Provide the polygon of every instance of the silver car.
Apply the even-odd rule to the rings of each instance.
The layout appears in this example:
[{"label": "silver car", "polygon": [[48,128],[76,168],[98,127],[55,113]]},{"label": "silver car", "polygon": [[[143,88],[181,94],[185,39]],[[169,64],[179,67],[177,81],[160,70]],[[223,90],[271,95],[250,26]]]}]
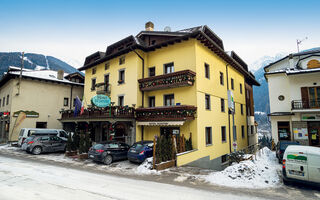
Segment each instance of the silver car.
[{"label": "silver car", "polygon": [[53,136],[47,135],[45,136],[36,136],[31,139],[27,143],[26,151],[32,153],[36,155],[46,152],[64,152],[66,149],[66,141],[65,141],[60,138],[56,136]]}]

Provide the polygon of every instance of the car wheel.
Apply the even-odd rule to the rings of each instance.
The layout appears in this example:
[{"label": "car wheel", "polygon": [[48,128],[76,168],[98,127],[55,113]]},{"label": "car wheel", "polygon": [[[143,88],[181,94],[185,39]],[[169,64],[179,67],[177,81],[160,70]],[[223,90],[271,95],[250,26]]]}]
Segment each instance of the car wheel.
[{"label": "car wheel", "polygon": [[113,159],[111,155],[107,155],[104,159],[104,161],[103,159],[104,164],[109,165],[112,163]]},{"label": "car wheel", "polygon": [[34,155],[38,155],[41,154],[42,150],[43,149],[39,146],[37,146],[33,148],[32,152]]}]

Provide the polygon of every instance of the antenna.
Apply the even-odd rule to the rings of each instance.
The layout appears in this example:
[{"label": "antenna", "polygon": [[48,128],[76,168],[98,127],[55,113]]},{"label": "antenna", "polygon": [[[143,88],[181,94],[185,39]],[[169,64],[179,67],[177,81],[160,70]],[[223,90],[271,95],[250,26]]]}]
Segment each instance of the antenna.
[{"label": "antenna", "polygon": [[168,26],[167,25],[164,29],[165,32],[170,32],[171,30],[172,29]]},{"label": "antenna", "polygon": [[298,53],[299,53],[299,45],[304,41],[308,39],[308,37],[304,37],[306,38],[300,40],[298,39],[296,40]]}]

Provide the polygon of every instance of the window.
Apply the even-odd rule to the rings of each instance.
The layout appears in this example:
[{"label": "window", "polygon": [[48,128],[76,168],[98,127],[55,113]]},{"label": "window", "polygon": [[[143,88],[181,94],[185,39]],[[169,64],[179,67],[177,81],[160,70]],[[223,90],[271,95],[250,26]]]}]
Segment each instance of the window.
[{"label": "window", "polygon": [[91,90],[95,90],[96,83],[96,79],[94,79],[96,78],[92,79]]},{"label": "window", "polygon": [[220,84],[223,85],[224,85],[224,76],[222,72],[220,72]]},{"label": "window", "polygon": [[242,84],[240,82],[240,94],[242,94]]},{"label": "window", "polygon": [[254,127],[255,126],[251,125],[251,135],[255,134],[254,133]]},{"label": "window", "polygon": [[240,104],[241,111],[241,115],[243,115],[243,104]]},{"label": "window", "polygon": [[164,95],[164,106],[174,106],[174,94],[169,94],[171,95]]},{"label": "window", "polygon": [[227,154],[226,154],[222,156],[221,157],[221,163],[223,163],[227,162]]},{"label": "window", "polygon": [[108,70],[110,68],[110,64],[111,63],[107,62],[105,64],[105,70]]},{"label": "window", "polygon": [[104,75],[104,80],[105,86],[108,86],[109,84],[109,74],[105,74],[107,75]]},{"label": "window", "polygon": [[173,73],[174,71],[174,63],[172,62],[173,63],[164,64],[164,74]]},{"label": "window", "polygon": [[234,80],[235,79],[231,78],[231,89],[234,90]]},{"label": "window", "polygon": [[64,106],[68,106],[68,101],[69,99],[68,98],[64,98],[64,103],[63,104]]},{"label": "window", "polygon": [[75,97],[73,100],[73,107],[75,107],[76,99]]},{"label": "window", "polygon": [[156,40],[152,40],[151,43],[151,45],[155,45],[156,44]]},{"label": "window", "polygon": [[245,132],[243,124],[241,127],[241,132],[242,138],[245,138]]},{"label": "window", "polygon": [[151,97],[149,97],[149,107],[155,107],[155,97],[153,96]]},{"label": "window", "polygon": [[149,77],[151,77],[155,76],[155,67],[150,67],[149,70]]},{"label": "window", "polygon": [[124,96],[118,96],[118,106],[124,106]]},{"label": "window", "polygon": [[7,100],[6,105],[10,104],[9,103],[9,95],[7,95]]},{"label": "window", "polygon": [[209,64],[205,63],[204,65],[205,71],[205,76],[206,78],[210,79],[210,73]]},{"label": "window", "polygon": [[224,99],[221,98],[221,112],[225,112],[225,103]]},{"label": "window", "polygon": [[36,128],[47,128],[47,122],[36,122]]},{"label": "window", "polygon": [[0,108],[1,106],[1,97],[0,99]]},{"label": "window", "polygon": [[119,65],[121,65],[125,63],[125,57],[123,56],[124,57],[120,57],[119,60]]},{"label": "window", "polygon": [[210,106],[211,108],[210,103],[210,95],[206,94],[205,95],[205,108],[208,110],[210,110]]},{"label": "window", "polygon": [[5,97],[3,97],[3,102],[2,106],[5,106]]},{"label": "window", "polygon": [[211,127],[207,127],[205,128],[206,140],[206,145],[211,145],[212,143],[212,128]]},{"label": "window", "polygon": [[226,127],[225,126],[221,126],[221,132],[222,142],[226,142]]},{"label": "window", "polygon": [[121,70],[119,70],[119,78],[118,82],[119,84],[123,84],[125,79],[125,70],[123,69]]},{"label": "window", "polygon": [[96,68],[92,68],[92,74],[96,74]]}]

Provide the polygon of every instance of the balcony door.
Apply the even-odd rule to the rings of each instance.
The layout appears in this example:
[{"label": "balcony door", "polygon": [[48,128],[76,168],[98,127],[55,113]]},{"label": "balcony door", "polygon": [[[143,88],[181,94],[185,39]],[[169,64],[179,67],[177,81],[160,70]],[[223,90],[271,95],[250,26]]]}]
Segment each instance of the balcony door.
[{"label": "balcony door", "polygon": [[309,96],[309,102],[310,108],[319,108],[320,106],[320,87],[310,87],[308,88]]}]

